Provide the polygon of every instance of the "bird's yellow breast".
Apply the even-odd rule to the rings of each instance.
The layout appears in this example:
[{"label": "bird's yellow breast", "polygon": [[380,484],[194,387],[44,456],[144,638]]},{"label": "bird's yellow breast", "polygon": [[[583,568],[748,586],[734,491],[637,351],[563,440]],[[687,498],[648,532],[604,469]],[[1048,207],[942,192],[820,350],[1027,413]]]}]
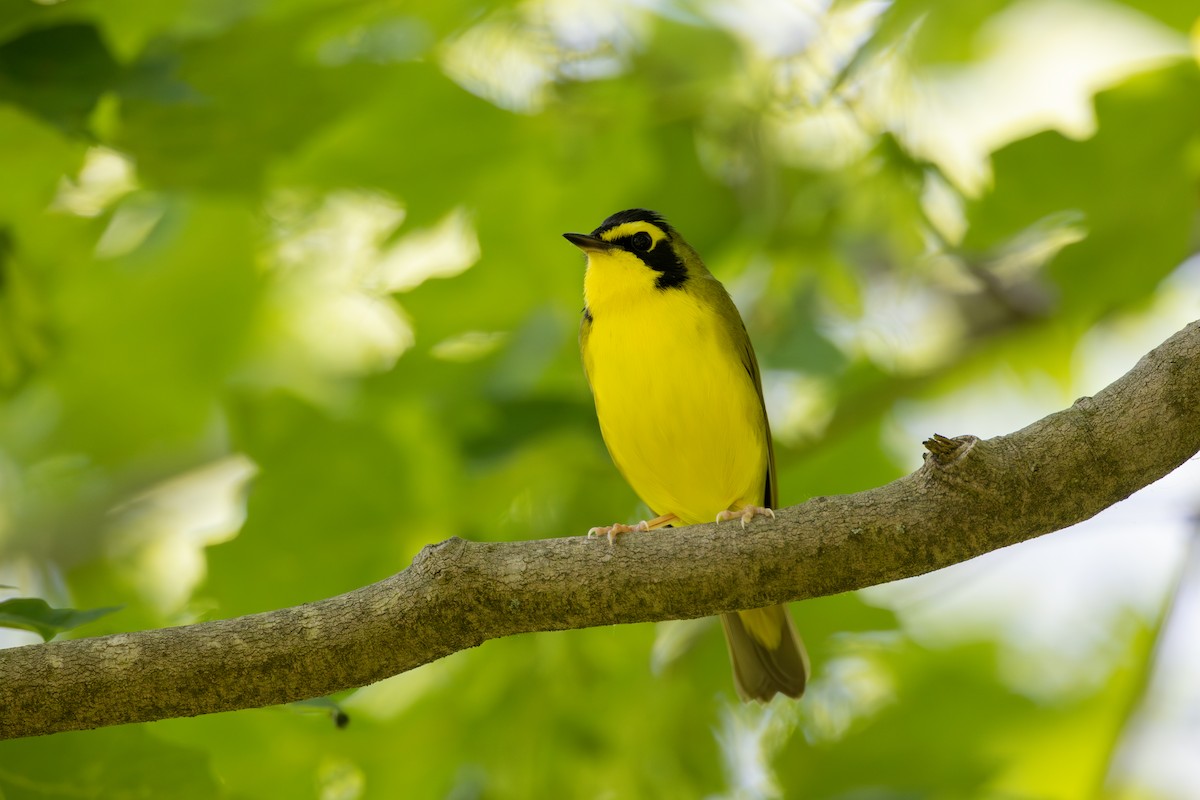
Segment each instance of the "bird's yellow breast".
[{"label": "bird's yellow breast", "polygon": [[[583,358],[604,439],[615,464],[640,497],[657,514],[675,514],[684,524],[711,522],[721,510],[762,503],[769,460],[765,415],[757,388],[726,320],[694,285],[686,290],[638,290],[591,308],[592,320],[583,343]],[[730,302],[717,285],[725,304]]]}]

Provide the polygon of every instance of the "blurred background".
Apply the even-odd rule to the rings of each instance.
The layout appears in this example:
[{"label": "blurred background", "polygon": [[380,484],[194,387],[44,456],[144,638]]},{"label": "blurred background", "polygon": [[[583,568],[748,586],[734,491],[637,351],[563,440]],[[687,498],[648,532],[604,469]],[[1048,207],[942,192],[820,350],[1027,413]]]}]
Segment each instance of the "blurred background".
[{"label": "blurred background", "polygon": [[[584,262],[560,233],[591,230],[609,213],[636,205],[664,212],[733,292],[758,350],[776,442],[783,505],[877,486],[917,467],[925,436],[1008,433],[1101,388],[1200,312],[1200,11],[1193,0],[685,0],[357,2],[342,0],[0,0],[0,599],[25,597],[83,611],[120,607],[64,635],[128,631],[271,610],[344,592],[404,569],[421,546],[456,535],[478,540],[552,538],[647,514],[607,460],[575,349]],[[919,579],[792,606],[816,670],[803,703],[736,704],[720,627],[704,620],[504,638],[331,701],[0,743],[0,796],[227,798],[1165,798],[1200,798],[1200,559],[1194,547],[1200,466],[1195,462],[1083,525]],[[36,632],[0,628],[3,645],[42,641]]]}]

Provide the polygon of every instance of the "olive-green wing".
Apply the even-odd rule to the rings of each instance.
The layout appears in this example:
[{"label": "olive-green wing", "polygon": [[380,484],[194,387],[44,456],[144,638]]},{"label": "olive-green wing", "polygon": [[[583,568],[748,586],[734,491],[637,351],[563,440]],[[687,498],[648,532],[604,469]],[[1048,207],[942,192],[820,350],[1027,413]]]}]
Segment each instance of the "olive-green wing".
[{"label": "olive-green wing", "polygon": [[715,279],[711,279],[713,286],[719,294],[714,300],[714,304],[719,314],[725,322],[725,329],[729,331],[733,345],[757,394],[761,411],[767,450],[766,478],[762,503],[764,507],[775,509],[778,499],[775,459],[773,445],[762,386],[761,375],[751,341],[742,319],[736,307],[726,291]]},{"label": "olive-green wing", "polygon": [[742,360],[754,384],[761,408],[767,452],[767,473],[764,491],[763,506],[773,509],[777,507],[778,495],[776,476],[776,468],[773,444],[761,381],[761,376],[749,337],[742,324],[741,331],[744,341],[742,352]]},{"label": "olive-green wing", "polygon": [[[739,696],[744,700],[767,702],[777,693],[799,698],[804,692],[811,671],[806,650],[785,605],[721,614],[734,673],[735,683]],[[774,510],[778,499],[775,458],[759,368],[749,335],[733,301],[722,288],[715,306],[725,321],[735,349],[757,394],[761,411],[767,450],[766,477],[762,505]]]}]

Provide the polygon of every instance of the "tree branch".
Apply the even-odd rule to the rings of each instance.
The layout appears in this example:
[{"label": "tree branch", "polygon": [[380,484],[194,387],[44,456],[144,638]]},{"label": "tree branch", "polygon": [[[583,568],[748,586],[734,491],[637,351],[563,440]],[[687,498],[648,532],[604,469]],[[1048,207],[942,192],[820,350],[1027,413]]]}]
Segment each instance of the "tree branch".
[{"label": "tree branch", "polygon": [[181,627],[33,645],[0,651],[0,739],[285,703],[371,683],[494,638],[520,633],[696,617],[843,592],[924,573],[1080,522],[1165,475],[1200,450],[1200,323],[1193,323],[1141,359],[1134,369],[1105,389],[1012,434],[991,439],[933,437],[923,468],[886,486],[852,495],[823,497],[780,511],[775,522],[755,521],[746,532],[734,524],[704,525],[624,536],[614,545],[579,537],[517,542],[469,542],[456,538],[425,548],[404,572],[341,596],[278,611]]}]

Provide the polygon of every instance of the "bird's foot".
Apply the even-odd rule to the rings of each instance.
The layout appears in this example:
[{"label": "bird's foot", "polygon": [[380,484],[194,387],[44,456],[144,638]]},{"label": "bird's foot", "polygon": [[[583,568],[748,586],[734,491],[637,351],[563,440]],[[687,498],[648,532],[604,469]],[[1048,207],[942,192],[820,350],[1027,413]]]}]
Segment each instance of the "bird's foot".
[{"label": "bird's foot", "polygon": [[648,521],[643,520],[635,525],[630,525],[619,523],[614,524],[610,526],[601,526],[590,528],[587,534],[587,538],[593,538],[606,537],[610,545],[614,543],[616,538],[620,535],[632,532],[644,532],[650,530]]},{"label": "bird's foot", "polygon": [[715,519],[717,523],[734,519],[740,517],[742,529],[746,527],[747,522],[757,516],[767,516],[774,520],[775,514],[771,508],[762,507],[751,505],[738,510],[725,510],[720,512]]},{"label": "bird's foot", "polygon": [[588,538],[606,537],[611,545],[619,535],[632,532],[645,532],[658,529],[669,525],[679,519],[673,514],[667,514],[656,517],[651,520],[643,520],[635,525],[629,525],[618,523],[610,526],[592,527],[587,534]]}]

